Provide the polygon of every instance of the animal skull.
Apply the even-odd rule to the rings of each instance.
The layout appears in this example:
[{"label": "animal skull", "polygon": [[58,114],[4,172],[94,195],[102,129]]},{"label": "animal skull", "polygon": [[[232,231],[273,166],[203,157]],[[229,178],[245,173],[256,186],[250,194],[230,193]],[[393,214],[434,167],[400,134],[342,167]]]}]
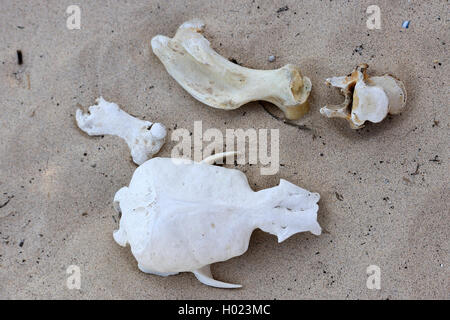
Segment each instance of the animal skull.
[{"label": "animal skull", "polygon": [[399,114],[404,108],[406,104],[406,90],[404,84],[399,80],[390,75],[369,77],[366,73],[368,66],[367,64],[359,64],[352,73],[347,76],[333,77],[326,80],[327,84],[341,89],[341,93],[345,96],[345,101],[340,105],[325,106],[319,110],[324,115],[330,118],[334,117],[343,118],[349,121],[350,125],[353,129],[362,128],[365,121],[377,123],[382,121],[388,114]]},{"label": "animal skull", "polygon": [[161,61],[170,75],[187,91],[195,98],[203,103],[215,108],[230,110],[235,109],[251,101],[262,100],[268,101],[280,108],[288,119],[298,119],[306,113],[309,109],[307,101],[312,86],[309,78],[302,76],[299,68],[289,64],[277,70],[258,70],[242,67],[225,59],[212,49],[209,42],[201,33],[204,28],[204,23],[198,20],[191,20],[181,25],[173,38],[160,35],[154,37],[151,42],[153,51]]},{"label": "animal skull", "polygon": [[215,159],[229,154],[213,155],[200,163],[188,160],[167,158],[154,158],[139,166],[134,173],[129,186],[121,188],[115,195],[114,202],[116,210],[121,212],[120,227],[114,234],[114,240],[123,247],[128,243],[141,271],[162,276],[174,275],[180,272],[193,272],[199,281],[207,285],[222,288],[237,288],[241,285],[224,283],[213,279],[210,269],[210,264],[241,255],[247,250],[252,231],[258,228],[277,236],[280,243],[295,233],[309,231],[317,236],[322,232],[317,220],[319,194],[309,192],[281,178],[279,186],[255,192],[249,186],[245,174],[238,170],[210,165]]},{"label": "animal skull", "polygon": [[130,115],[119,108],[117,104],[105,101],[101,96],[95,101],[99,104],[89,107],[89,113],[84,114],[79,108],[76,112],[76,119],[78,127],[89,135],[102,135],[106,134],[119,136],[125,140],[130,148],[132,157],[134,162],[139,165],[143,163],[150,158],[160,150],[165,141],[166,129],[161,123],[154,123],[138,119]]}]

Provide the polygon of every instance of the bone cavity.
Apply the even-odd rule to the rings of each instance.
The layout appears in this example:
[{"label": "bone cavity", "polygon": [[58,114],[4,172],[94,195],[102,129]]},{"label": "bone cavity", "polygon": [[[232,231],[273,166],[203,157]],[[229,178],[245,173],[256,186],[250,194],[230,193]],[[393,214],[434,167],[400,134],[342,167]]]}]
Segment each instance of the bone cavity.
[{"label": "bone cavity", "polygon": [[299,68],[289,64],[277,70],[258,70],[242,67],[227,60],[212,49],[209,42],[201,33],[205,27],[202,21],[192,20],[181,25],[173,38],[160,35],[154,37],[151,42],[153,51],[161,61],[170,75],[187,91],[195,98],[203,103],[215,108],[230,110],[235,109],[251,101],[262,100],[268,101],[280,108],[288,119],[297,119],[304,115],[309,109],[307,101],[312,86],[309,78],[302,76]]},{"label": "bone cavity", "polygon": [[166,128],[160,123],[154,123],[138,119],[130,115],[119,108],[117,104],[106,101],[101,97],[96,100],[97,104],[89,107],[89,113],[84,113],[79,108],[76,112],[76,119],[78,127],[90,136],[103,135],[115,135],[124,139],[131,150],[131,154],[134,162],[139,165],[143,163],[157,153],[161,148],[164,143],[166,135]]}]

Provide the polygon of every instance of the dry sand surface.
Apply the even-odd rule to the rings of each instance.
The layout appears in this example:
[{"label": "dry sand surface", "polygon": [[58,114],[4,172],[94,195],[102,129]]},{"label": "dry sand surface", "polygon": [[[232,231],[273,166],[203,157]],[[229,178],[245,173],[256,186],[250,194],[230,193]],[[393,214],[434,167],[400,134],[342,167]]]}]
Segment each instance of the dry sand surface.
[{"label": "dry sand surface", "polygon": [[[22,1],[0,0],[0,298],[137,299],[243,299],[247,298],[278,299],[354,299],[449,298],[449,120],[448,1],[249,1],[78,1],[81,11],[81,30],[68,30],[66,9],[72,1]],[[272,128],[280,130],[280,171],[272,176],[261,176],[258,165],[237,165],[247,176],[251,186],[257,190],[277,185],[281,177],[321,195],[319,221],[324,229],[323,235],[297,234],[279,245],[275,237],[258,230],[253,233],[248,251],[241,256],[212,266],[216,279],[244,285],[240,290],[216,289],[200,284],[190,272],[166,278],[140,273],[129,248],[122,248],[113,241],[112,233],[118,226],[118,216],[112,207],[112,198],[117,190],[128,183],[135,168],[125,142],[112,136],[89,137],[77,128],[74,115],[78,106],[88,107],[101,95],[135,116],[164,123],[172,133],[175,127],[193,130],[195,120],[203,120],[203,130],[210,128]],[[273,69],[288,63],[298,64],[313,83],[309,113],[297,122],[313,129],[307,131],[288,126],[272,118],[255,102],[228,112],[207,107],[194,99],[171,78],[151,50],[150,39],[157,34],[172,36],[180,24],[192,18],[202,18],[206,24],[206,37],[220,54],[250,68]],[[361,62],[370,64],[369,74],[392,73],[404,81],[408,92],[408,110],[379,124],[370,124],[360,130],[351,130],[345,121],[324,118],[318,111],[322,105],[343,101],[338,91],[324,85],[324,78],[336,75],[345,75]],[[381,8],[381,30],[369,30],[366,25],[368,6],[375,3]],[[75,264],[81,269],[81,290],[68,290],[66,268]],[[381,290],[368,290],[366,268],[375,264],[381,269]],[[168,157],[176,142],[169,140],[158,155]],[[23,65],[18,64],[17,49],[22,51]],[[403,20],[411,20],[408,30],[401,27]],[[267,61],[270,55],[277,56],[274,62]]]}]

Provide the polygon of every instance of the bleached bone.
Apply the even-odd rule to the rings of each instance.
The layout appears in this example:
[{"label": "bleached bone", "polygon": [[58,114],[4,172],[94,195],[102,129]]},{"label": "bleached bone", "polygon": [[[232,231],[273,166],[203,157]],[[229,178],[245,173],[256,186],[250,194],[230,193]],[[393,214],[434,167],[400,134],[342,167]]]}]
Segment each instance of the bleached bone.
[{"label": "bleached bone", "polygon": [[239,154],[239,152],[231,151],[227,152],[225,152],[211,155],[201,161],[200,163],[210,164],[210,165],[214,164],[217,160],[222,159],[227,157],[232,156]]},{"label": "bleached bone", "polygon": [[227,60],[212,49],[209,42],[201,33],[204,28],[204,23],[198,20],[193,20],[184,23],[179,27],[174,37],[170,38],[160,35],[154,37],[151,42],[153,51],[161,61],[170,75],[187,91],[195,98],[203,103],[215,108],[230,110],[235,109],[251,101],[260,100],[268,101],[279,107],[288,119],[297,119],[304,115],[309,109],[307,101],[312,86],[310,79],[301,75],[300,69],[290,64],[276,70],[258,70],[242,67]]},{"label": "bleached bone", "polygon": [[317,220],[319,194],[310,192],[282,179],[278,186],[256,192],[250,188],[245,174],[238,170],[215,166],[207,164],[231,153],[226,153],[212,156],[204,162],[198,163],[186,159],[156,158],[149,160],[137,168],[128,187],[121,188],[115,195],[114,206],[121,213],[120,226],[114,233],[114,239],[122,247],[129,243],[133,254],[137,260],[139,269],[147,273],[165,276],[172,275],[182,272],[193,272],[199,281],[207,285],[222,288],[237,288],[241,285],[224,283],[213,279],[210,269],[212,263],[223,261],[242,254],[247,250],[251,234],[257,228],[277,236],[280,243],[295,233],[309,231],[317,236],[322,232]]},{"label": "bleached bone", "polygon": [[89,107],[89,113],[83,113],[79,108],[76,112],[76,119],[78,127],[90,136],[101,135],[115,135],[124,139],[130,148],[132,157],[134,162],[139,165],[143,163],[157,153],[164,144],[166,135],[166,128],[160,123],[154,123],[138,119],[130,115],[119,108],[117,104],[105,101],[101,96],[95,101],[99,104]]},{"label": "bleached bone", "polygon": [[356,67],[352,73],[347,76],[333,77],[326,80],[327,84],[341,89],[341,93],[345,96],[345,101],[339,105],[325,106],[319,110],[324,115],[330,118],[334,117],[343,118],[349,121],[350,125],[353,129],[358,129],[363,127],[365,121],[377,123],[382,121],[389,114],[399,114],[404,108],[406,104],[406,89],[402,82],[391,75],[369,77],[366,73],[368,66],[367,64],[361,64]]}]

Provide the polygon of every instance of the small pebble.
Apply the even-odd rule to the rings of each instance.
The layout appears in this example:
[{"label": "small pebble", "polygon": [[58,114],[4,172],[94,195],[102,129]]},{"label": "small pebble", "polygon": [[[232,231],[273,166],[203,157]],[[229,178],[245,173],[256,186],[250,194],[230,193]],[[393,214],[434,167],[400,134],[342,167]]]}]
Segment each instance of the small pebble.
[{"label": "small pebble", "polygon": [[274,62],[276,58],[274,57],[276,56],[273,55],[269,56],[268,61],[270,62]]},{"label": "small pebble", "polygon": [[403,28],[407,29],[409,26],[410,21],[409,20],[405,20],[402,25],[402,29]]}]

